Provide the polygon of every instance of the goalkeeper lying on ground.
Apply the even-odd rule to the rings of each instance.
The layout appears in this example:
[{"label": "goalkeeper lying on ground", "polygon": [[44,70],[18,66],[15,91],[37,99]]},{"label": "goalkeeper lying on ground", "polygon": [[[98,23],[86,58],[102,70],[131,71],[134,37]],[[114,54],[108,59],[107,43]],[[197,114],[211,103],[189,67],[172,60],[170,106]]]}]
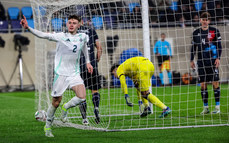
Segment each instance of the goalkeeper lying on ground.
[{"label": "goalkeeper lying on ground", "polygon": [[164,110],[163,111],[162,114],[158,117],[162,118],[167,116],[171,111],[169,107],[168,107],[164,104],[155,96],[151,93],[149,92],[149,88],[151,85],[150,80],[152,76],[154,73],[154,65],[147,58],[141,57],[135,57],[128,59],[123,63],[120,65],[113,65],[111,69],[112,74],[116,77],[120,79],[121,87],[125,95],[127,105],[129,106],[133,106],[129,99],[127,86],[126,81],[126,76],[127,76],[132,79],[134,83],[140,100],[141,98],[145,107],[143,113],[141,113],[141,117],[144,117],[151,113],[148,108],[149,104],[148,101],[160,108]]}]

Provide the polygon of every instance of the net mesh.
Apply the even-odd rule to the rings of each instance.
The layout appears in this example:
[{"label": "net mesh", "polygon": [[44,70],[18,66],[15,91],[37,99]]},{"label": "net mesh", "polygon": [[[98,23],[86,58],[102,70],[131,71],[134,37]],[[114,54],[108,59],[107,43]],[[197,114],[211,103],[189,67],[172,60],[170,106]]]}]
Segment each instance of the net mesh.
[{"label": "net mesh", "polygon": [[[200,126],[207,126],[228,125],[229,93],[228,79],[229,79],[228,67],[229,63],[228,57],[229,51],[227,47],[228,43],[228,35],[229,27],[226,25],[228,16],[225,12],[220,13],[220,10],[228,8],[228,4],[215,2],[212,10],[210,4],[199,1],[195,2],[171,1],[166,1],[149,0],[149,17],[150,35],[150,49],[151,53],[144,53],[143,42],[143,37],[142,6],[139,0],[134,0],[112,1],[88,0],[31,0],[31,4],[33,9],[35,29],[45,32],[67,32],[66,22],[69,15],[75,14],[80,15],[83,20],[84,25],[95,29],[97,33],[103,49],[103,54],[98,65],[98,69],[101,76],[102,88],[99,90],[101,98],[99,109],[101,118],[100,124],[95,124],[94,106],[92,102],[91,90],[87,90],[87,117],[90,123],[89,126],[82,126],[82,118],[78,107],[69,109],[69,122],[64,124],[59,121],[61,114],[61,110],[59,107],[55,115],[55,123],[59,126],[69,126],[84,129],[92,129],[113,131],[116,130],[134,130],[168,128],[174,128]],[[220,31],[222,38],[222,49],[221,64],[219,69],[220,73],[221,103],[221,114],[217,114],[199,115],[203,108],[200,90],[200,86],[197,82],[197,72],[190,69],[190,52],[192,36],[193,31],[199,27],[199,15],[205,11],[209,11],[212,16],[211,24]],[[158,118],[162,111],[159,107],[152,108],[152,114],[144,118],[139,118],[140,112],[138,102],[137,94],[132,81],[126,78],[130,100],[134,103],[134,107],[128,107],[121,89],[119,80],[113,77],[110,72],[111,66],[115,63],[121,63],[130,57],[147,55],[150,55],[151,60],[155,67],[155,72],[152,81],[152,93],[157,96],[160,100],[172,109],[172,113],[167,117],[162,119]],[[55,48],[55,43],[47,40],[35,38],[36,66],[36,105],[38,110],[47,110],[52,98],[50,95],[52,88]],[[161,85],[160,74],[157,57],[153,52],[156,41],[160,40],[161,33],[165,33],[166,39],[171,45],[172,58],[171,61],[172,84],[170,82],[166,71],[161,72],[164,76],[164,85]],[[209,108],[211,112],[215,107],[215,100],[212,86],[208,85],[209,99]],[[62,103],[68,102],[75,95],[73,91],[69,89],[63,95]]]}]

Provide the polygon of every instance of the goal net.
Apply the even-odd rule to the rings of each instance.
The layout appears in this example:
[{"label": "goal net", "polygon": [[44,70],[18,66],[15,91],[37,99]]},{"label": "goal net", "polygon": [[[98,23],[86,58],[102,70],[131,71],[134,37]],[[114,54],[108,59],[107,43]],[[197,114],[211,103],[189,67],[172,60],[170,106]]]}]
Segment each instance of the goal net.
[{"label": "goal net", "polygon": [[[89,121],[89,126],[82,125],[82,118],[78,106],[68,110],[68,123],[60,122],[61,108],[58,108],[55,114],[55,120],[54,124],[58,126],[67,126],[84,129],[91,129],[111,131],[140,130],[148,129],[177,128],[209,126],[220,126],[229,124],[229,88],[228,84],[229,76],[229,62],[228,35],[229,28],[226,24],[228,16],[223,13],[218,14],[220,10],[226,9],[229,5],[214,3],[213,9],[206,3],[197,1],[194,3],[184,3],[177,1],[167,1],[149,0],[149,3],[137,0],[31,0],[35,29],[45,32],[67,32],[66,22],[69,15],[75,14],[81,16],[84,26],[95,29],[97,33],[103,49],[103,53],[98,65],[101,82],[99,110],[101,121],[98,125],[95,121],[94,108],[91,91],[87,89],[87,117]],[[215,99],[213,89],[211,84],[208,85],[208,104],[210,113],[205,115],[201,115],[203,108],[200,86],[198,82],[198,73],[190,68],[190,61],[192,34],[195,29],[200,28],[199,20],[200,14],[205,11],[209,11],[212,15],[211,25],[219,29],[222,39],[222,50],[221,61],[219,69],[220,77],[220,114],[210,114],[215,108]],[[144,56],[150,59],[154,65],[155,71],[152,81],[152,93],[160,99],[165,104],[171,108],[172,112],[166,118],[159,118],[163,110],[153,105],[151,106],[152,113],[144,118],[140,118],[141,111],[139,107],[140,101],[133,83],[128,77],[126,80],[130,99],[134,106],[130,107],[126,105],[125,97],[120,86],[120,81],[110,73],[110,69],[113,64],[121,64],[127,59],[136,56]],[[47,110],[52,100],[51,93],[54,74],[54,60],[56,43],[46,40],[35,38],[36,78],[36,110]],[[158,56],[155,47],[157,41],[161,39],[161,34],[164,33],[165,39],[171,44],[171,49],[166,53],[171,54],[170,70],[159,68],[158,63]],[[63,95],[61,105],[75,96],[74,92],[69,88]],[[198,59],[196,54],[195,59]]]}]

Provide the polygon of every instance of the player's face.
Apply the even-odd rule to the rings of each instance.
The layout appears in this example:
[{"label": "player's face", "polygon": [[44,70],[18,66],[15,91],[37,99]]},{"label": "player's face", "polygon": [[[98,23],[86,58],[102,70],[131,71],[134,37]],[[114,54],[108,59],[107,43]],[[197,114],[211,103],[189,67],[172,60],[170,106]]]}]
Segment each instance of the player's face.
[{"label": "player's face", "polygon": [[69,33],[74,34],[75,34],[79,26],[80,25],[78,20],[74,19],[69,19],[67,23],[68,31]]},{"label": "player's face", "polygon": [[210,25],[210,20],[209,20],[206,18],[201,18],[200,21],[202,28],[205,28],[203,29],[208,28],[209,23]]},{"label": "player's face", "polygon": [[161,40],[164,41],[166,36],[163,34],[161,36]]}]

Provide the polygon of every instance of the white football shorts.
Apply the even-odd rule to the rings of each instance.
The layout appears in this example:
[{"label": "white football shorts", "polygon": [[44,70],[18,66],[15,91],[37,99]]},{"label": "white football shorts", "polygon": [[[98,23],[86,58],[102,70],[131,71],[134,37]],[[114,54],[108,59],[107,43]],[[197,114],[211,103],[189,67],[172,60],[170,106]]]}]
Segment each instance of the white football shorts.
[{"label": "white football shorts", "polygon": [[74,86],[82,84],[84,84],[84,82],[81,77],[80,75],[74,76],[68,76],[58,75],[56,74],[54,78],[53,85],[53,87],[52,91],[51,96],[56,97],[62,96],[62,95],[68,87],[71,88]]}]

